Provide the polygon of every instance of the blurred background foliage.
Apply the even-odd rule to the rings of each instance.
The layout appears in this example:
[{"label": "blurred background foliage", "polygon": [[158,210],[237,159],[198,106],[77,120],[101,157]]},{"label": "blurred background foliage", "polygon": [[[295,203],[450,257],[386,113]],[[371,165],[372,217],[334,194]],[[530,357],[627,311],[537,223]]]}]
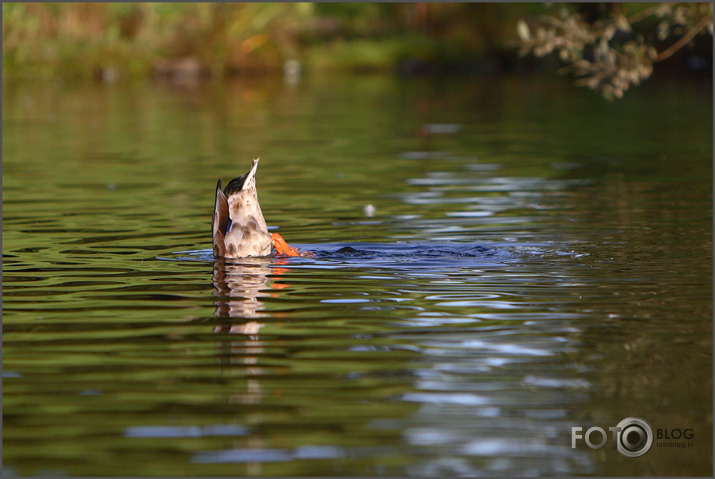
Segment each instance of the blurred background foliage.
[{"label": "blurred background foliage", "polygon": [[[371,72],[376,71],[397,72],[401,74],[490,73],[538,67],[555,68],[564,57],[541,59],[537,55],[519,56],[519,47],[524,47],[524,39],[517,35],[518,25],[537,25],[550,6],[531,3],[19,3],[3,2],[3,78],[69,79],[84,77],[111,80],[152,75],[173,77],[222,76],[276,72],[288,70]],[[561,4],[561,15],[579,15],[582,20],[589,21],[588,16],[608,15],[612,11],[601,4]],[[619,4],[618,14],[631,15],[655,4]],[[712,42],[701,43],[700,48],[708,58],[711,70]],[[655,29],[659,25],[642,22],[646,28]]]},{"label": "blurred background foliage", "polygon": [[[651,76],[655,64],[666,60],[688,46],[693,52],[699,43],[703,46],[709,45],[711,54],[713,28],[713,3],[675,3],[635,4],[607,3],[585,4],[558,5],[548,13],[530,21],[520,20],[517,24],[522,56],[529,53],[539,57],[557,53],[564,66],[563,71],[576,77],[576,84],[598,91],[608,99],[619,98],[633,85],[637,85]],[[690,70],[712,68],[711,62],[706,61],[705,56],[687,55],[686,65]]]}]

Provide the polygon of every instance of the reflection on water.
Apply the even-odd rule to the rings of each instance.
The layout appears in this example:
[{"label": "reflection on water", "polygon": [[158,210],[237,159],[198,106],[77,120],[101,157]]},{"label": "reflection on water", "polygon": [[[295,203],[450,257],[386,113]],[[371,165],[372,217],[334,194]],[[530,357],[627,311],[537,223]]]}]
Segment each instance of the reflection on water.
[{"label": "reflection on water", "polygon": [[[216,316],[242,319],[246,320],[260,317],[263,306],[259,298],[268,294],[266,290],[269,275],[271,271],[269,267],[271,259],[267,258],[247,258],[234,262],[221,258],[214,261],[213,270],[213,280],[216,291],[217,300]],[[256,326],[253,333],[248,332],[250,328],[245,328],[235,331],[244,334],[256,334],[260,326]],[[259,324],[254,321],[248,324]]]},{"label": "reflection on water", "polygon": [[[617,104],[551,83],[506,79],[497,83],[464,80],[402,83],[381,76],[318,81],[198,84],[183,90],[157,85],[11,86],[4,89],[3,276],[3,377],[4,475],[264,475],[268,476],[375,475],[708,475],[712,466],[712,150],[710,90],[697,84],[644,87]],[[270,228],[316,257],[215,260],[209,248],[215,177],[230,178],[253,155],[265,159],[257,180],[262,207]],[[571,427],[611,427],[627,416],[642,416],[656,428],[694,428],[693,448],[657,447],[637,461],[605,449],[571,448]]]},{"label": "reflection on water", "polygon": [[[416,276],[440,286],[403,286],[395,301],[416,316],[388,332],[391,342],[399,339],[421,355],[413,357],[409,370],[413,386],[406,392],[393,391],[388,400],[420,405],[407,416],[373,420],[366,426],[373,431],[402,430],[399,442],[409,446],[419,458],[434,456],[436,460],[405,462],[400,472],[416,475],[458,474],[473,475],[487,471],[532,471],[551,470],[562,473],[595,469],[588,456],[563,443],[563,430],[568,430],[568,416],[562,406],[586,400],[590,385],[588,380],[570,377],[571,369],[551,366],[548,377],[541,376],[539,365],[576,350],[573,340],[580,331],[576,326],[554,327],[554,315],[548,315],[548,335],[536,338],[525,334],[520,320],[511,328],[493,325],[477,327],[479,337],[463,336],[480,321],[479,309],[520,309],[497,292],[479,292],[479,279],[473,277],[467,287],[467,277],[480,270],[503,268],[535,253],[536,248],[516,244],[495,246],[441,243],[425,244],[354,244],[346,245],[307,245],[315,254],[315,258],[214,260],[210,250],[180,252],[165,258],[174,261],[202,261],[213,263],[217,324],[213,333],[233,335],[217,344],[221,376],[242,375],[245,385],[227,398],[230,404],[259,405],[274,398],[262,387],[263,377],[271,375],[264,366],[277,339],[260,334],[262,328],[276,317],[266,311],[265,300],[296,289],[281,277],[290,276],[296,271],[347,269],[379,272],[390,271],[389,276],[369,275],[379,284],[388,279],[414,283]],[[261,475],[265,464],[301,461],[330,460],[342,463],[365,454],[378,460],[387,453],[394,454],[393,447],[372,448],[368,452],[360,447],[309,444],[291,448],[266,448],[264,441],[252,445],[196,452],[190,462],[201,464],[247,464],[247,473]],[[348,305],[370,312],[393,310],[385,298],[370,298],[363,291],[320,299],[320,303],[344,307]],[[361,354],[389,353],[390,347],[368,344],[383,335],[367,334],[356,345],[342,345],[336,341],[332,349]],[[209,435],[198,427],[176,428],[156,427],[144,429],[133,427],[131,432],[144,431],[148,438],[161,434],[179,436]],[[515,406],[527,409],[527,417],[540,423],[539,431],[524,426],[523,419],[508,420]],[[429,311],[435,308],[467,308],[475,312],[470,318]],[[350,372],[351,380],[370,377],[375,374]],[[440,276],[451,277],[454,285],[445,286]],[[561,319],[576,319],[579,315],[564,315]],[[532,329],[539,323],[532,314]],[[426,300],[433,308],[418,305]],[[492,431],[488,438],[482,437],[485,430]],[[238,426],[240,435],[250,434]]]}]

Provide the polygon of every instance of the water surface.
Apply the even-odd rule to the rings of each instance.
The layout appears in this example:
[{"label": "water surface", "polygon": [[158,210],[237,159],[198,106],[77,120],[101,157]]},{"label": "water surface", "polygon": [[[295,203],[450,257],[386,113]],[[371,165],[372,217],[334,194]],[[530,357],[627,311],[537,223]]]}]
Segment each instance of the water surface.
[{"label": "water surface", "polygon": [[[466,475],[712,475],[712,92],[710,81],[649,82],[613,104],[559,80],[536,78],[413,80],[365,76],[349,78],[307,78],[292,86],[273,79],[176,86],[155,83],[3,86],[3,464],[7,475],[293,475]],[[209,247],[215,183],[245,173],[256,155],[262,158],[258,174],[259,196],[269,227],[316,257],[214,260]],[[643,417],[656,429],[694,429],[691,448],[654,447],[646,456],[630,460],[612,449],[571,448],[571,427],[613,426],[629,415]]]}]

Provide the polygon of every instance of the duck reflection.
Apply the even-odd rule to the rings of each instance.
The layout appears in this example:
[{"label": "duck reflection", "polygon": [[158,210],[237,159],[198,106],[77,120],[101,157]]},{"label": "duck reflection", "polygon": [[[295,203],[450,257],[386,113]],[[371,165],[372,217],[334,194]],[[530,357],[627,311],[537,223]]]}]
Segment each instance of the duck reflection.
[{"label": "duck reflection", "polygon": [[[263,316],[264,305],[259,298],[266,296],[266,291],[270,270],[269,266],[271,262],[271,258],[246,258],[238,262],[231,262],[221,258],[214,261],[213,281],[218,299],[215,303],[216,307],[216,316],[220,318],[255,319]],[[261,325],[255,321],[248,321],[244,323],[217,326],[216,332],[231,332],[256,335]]]},{"label": "duck reflection", "polygon": [[264,352],[264,346],[259,337],[259,332],[265,324],[260,319],[271,315],[263,311],[265,307],[261,299],[274,294],[271,289],[281,289],[288,286],[274,282],[275,276],[281,274],[287,270],[274,267],[276,263],[273,258],[244,258],[240,260],[228,260],[221,258],[214,261],[213,282],[216,289],[214,293],[217,298],[215,315],[219,318],[232,320],[214,327],[214,333],[235,334],[237,339],[219,342],[219,355],[223,376],[246,377],[246,391],[231,395],[229,401],[244,404],[258,404],[263,396],[259,381],[263,369],[258,364],[258,359]]},{"label": "duck reflection", "polygon": [[[213,282],[216,290],[213,294],[219,298],[215,303],[216,307],[215,315],[220,318],[229,318],[243,320],[251,320],[267,316],[269,314],[261,312],[264,308],[264,303],[258,298],[276,295],[271,290],[280,290],[288,286],[274,281],[269,287],[269,279],[279,276],[288,270],[281,268],[270,267],[281,262],[269,257],[257,257],[255,258],[244,258],[239,261],[221,258],[214,261]],[[263,324],[253,321],[246,321],[241,323],[217,326],[215,332],[233,333],[255,335]]]}]

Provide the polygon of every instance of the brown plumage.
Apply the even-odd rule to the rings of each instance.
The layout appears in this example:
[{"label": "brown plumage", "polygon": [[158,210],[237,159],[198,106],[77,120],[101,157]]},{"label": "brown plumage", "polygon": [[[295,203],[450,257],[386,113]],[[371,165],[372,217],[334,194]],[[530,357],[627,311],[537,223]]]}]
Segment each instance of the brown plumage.
[{"label": "brown plumage", "polygon": [[220,178],[217,184],[216,191],[215,205],[212,224],[213,248],[215,257],[239,258],[253,256],[266,256],[272,254],[273,238],[269,232],[258,201],[256,188],[255,177],[259,159],[254,159],[250,171],[246,174],[231,180],[222,192],[221,188],[222,184]]}]

